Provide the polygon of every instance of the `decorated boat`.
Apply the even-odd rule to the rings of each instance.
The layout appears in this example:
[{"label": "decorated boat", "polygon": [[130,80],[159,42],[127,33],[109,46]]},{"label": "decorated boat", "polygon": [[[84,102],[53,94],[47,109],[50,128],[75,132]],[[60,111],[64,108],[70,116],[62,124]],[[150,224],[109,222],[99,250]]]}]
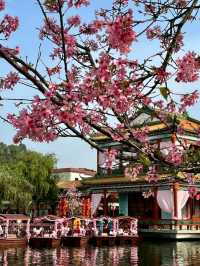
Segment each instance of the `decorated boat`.
[{"label": "decorated boat", "polygon": [[31,226],[30,234],[29,245],[34,248],[55,248],[60,246],[61,242],[61,225],[63,221],[64,220],[56,216],[51,215],[47,215],[47,216],[35,218],[32,223]]},{"label": "decorated boat", "polygon": [[0,214],[0,248],[17,247],[22,246],[26,246],[28,242],[29,237],[30,223],[30,219],[29,217],[22,214]]},{"label": "decorated boat", "polygon": [[138,234],[138,219],[132,217],[126,216],[121,216],[123,217],[118,217],[117,222],[117,227],[116,244],[118,245],[122,245],[127,244],[134,245],[138,240],[139,239]]},{"label": "decorated boat", "polygon": [[101,217],[99,218],[93,219],[93,222],[92,235],[90,239],[90,243],[96,246],[102,246],[104,245],[111,246],[115,245],[116,238],[117,232],[117,222],[118,222],[116,218],[106,217]]},{"label": "decorated boat", "polygon": [[90,236],[90,231],[88,227],[90,222],[90,220],[88,219],[79,218],[75,217],[71,217],[64,220],[62,227],[61,234],[61,241],[63,246],[72,246],[79,247],[86,246],[88,243]]}]

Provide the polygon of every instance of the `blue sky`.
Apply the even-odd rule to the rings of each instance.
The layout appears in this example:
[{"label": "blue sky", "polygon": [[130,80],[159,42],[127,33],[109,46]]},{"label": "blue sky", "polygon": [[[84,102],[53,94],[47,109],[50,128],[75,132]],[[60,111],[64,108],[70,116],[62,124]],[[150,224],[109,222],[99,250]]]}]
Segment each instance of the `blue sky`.
[{"label": "blue sky", "polygon": [[[13,46],[19,45],[21,48],[21,54],[24,56],[28,55],[31,60],[35,58],[37,54],[38,44],[38,32],[36,29],[41,25],[41,14],[35,0],[7,0],[7,6],[6,13],[19,16],[20,20],[20,25],[19,30],[15,33],[10,41],[10,45]],[[96,165],[96,151],[92,149],[82,141],[75,139],[61,139],[61,138],[52,143],[36,143],[29,140],[24,140],[23,143],[27,145],[28,148],[45,153],[55,153],[58,160],[58,167],[86,167],[95,169]],[[196,50],[200,55],[200,48],[199,44],[200,38],[199,29],[199,25],[191,26],[189,24],[185,30],[189,32],[186,36],[186,41],[185,50]],[[0,141],[8,144],[12,144],[12,138],[16,131],[10,126],[4,123],[0,122]],[[92,0],[92,5],[89,10],[86,8],[81,8],[81,16],[86,21],[91,18],[92,11],[98,7],[104,7],[109,4],[112,0]],[[138,58],[150,54],[153,48],[144,46],[146,44],[137,42],[133,51]],[[16,90],[12,92],[12,96],[16,96],[21,95],[29,97],[35,94],[28,88],[18,86]],[[4,106],[0,106],[0,115],[4,114],[9,111],[10,113],[15,108],[9,103]],[[190,114],[196,118],[200,118],[200,102],[194,107],[192,108]],[[189,90],[192,88],[199,88],[200,83],[198,82],[192,85],[190,84],[182,86],[181,91]],[[8,71],[7,66],[1,61],[0,70],[0,77]],[[11,94],[5,92],[3,95],[8,96]],[[176,89],[176,83],[171,85]],[[43,47],[44,51],[47,47]],[[44,60],[48,60],[46,57]]]}]

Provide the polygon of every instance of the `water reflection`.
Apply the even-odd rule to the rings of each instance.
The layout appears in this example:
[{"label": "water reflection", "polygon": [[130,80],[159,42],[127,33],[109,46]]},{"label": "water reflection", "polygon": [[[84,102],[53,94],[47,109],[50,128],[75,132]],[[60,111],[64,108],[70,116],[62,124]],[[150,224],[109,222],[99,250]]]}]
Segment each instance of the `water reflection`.
[{"label": "water reflection", "polygon": [[39,250],[27,248],[26,249],[14,248],[10,249],[0,250],[0,265],[5,266],[21,266],[42,265],[49,266],[47,265],[56,266],[96,266],[94,265],[103,266],[127,266],[131,265],[136,266],[200,266],[200,242],[152,242],[148,242],[143,242],[136,246],[130,247],[126,246],[122,247],[108,247],[96,248],[92,247],[82,248],[70,248],[48,249]]},{"label": "water reflection", "polygon": [[199,266],[200,264],[200,242],[189,241],[185,242],[170,242],[166,240],[165,242],[161,242],[153,243],[149,241],[150,242],[143,242],[140,248],[139,249],[139,258],[140,264],[138,265],[159,266]]}]

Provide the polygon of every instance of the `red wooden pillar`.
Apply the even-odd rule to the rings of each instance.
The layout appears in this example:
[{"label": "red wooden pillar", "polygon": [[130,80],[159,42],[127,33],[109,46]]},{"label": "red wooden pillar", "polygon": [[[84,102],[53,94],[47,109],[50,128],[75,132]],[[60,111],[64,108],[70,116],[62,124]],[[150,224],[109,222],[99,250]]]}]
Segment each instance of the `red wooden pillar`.
[{"label": "red wooden pillar", "polygon": [[173,185],[173,194],[174,208],[174,217],[177,217],[178,215],[178,208],[177,199],[178,201],[177,196],[177,192],[179,189],[179,183],[177,182],[176,181]]},{"label": "red wooden pillar", "polygon": [[157,188],[155,188],[154,191],[154,200],[153,205],[154,203],[153,208],[153,219],[155,220],[159,220],[159,206],[157,202]]},{"label": "red wooden pillar", "polygon": [[107,216],[108,212],[107,203],[106,190],[104,190],[103,203],[103,210],[104,216]]}]

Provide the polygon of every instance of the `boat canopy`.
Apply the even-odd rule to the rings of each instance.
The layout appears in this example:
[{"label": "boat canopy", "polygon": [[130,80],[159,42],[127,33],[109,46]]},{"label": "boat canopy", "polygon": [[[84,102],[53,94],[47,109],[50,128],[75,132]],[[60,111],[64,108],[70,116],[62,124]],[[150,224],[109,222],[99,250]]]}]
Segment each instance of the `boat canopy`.
[{"label": "boat canopy", "polygon": [[23,214],[0,214],[0,220],[4,220],[15,221],[19,220],[23,221],[27,221],[31,218],[30,217]]}]

